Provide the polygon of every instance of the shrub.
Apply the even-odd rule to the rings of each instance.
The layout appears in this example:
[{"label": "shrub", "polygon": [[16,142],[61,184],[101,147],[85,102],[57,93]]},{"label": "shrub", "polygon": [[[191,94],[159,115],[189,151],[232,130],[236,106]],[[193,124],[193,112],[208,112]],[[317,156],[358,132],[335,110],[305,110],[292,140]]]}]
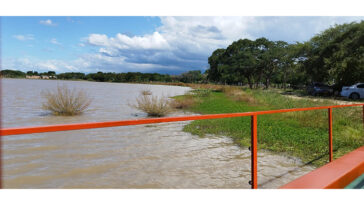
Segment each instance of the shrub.
[{"label": "shrub", "polygon": [[170,100],[168,98],[164,97],[159,97],[151,95],[140,95],[136,100],[136,104],[131,106],[148,114],[148,116],[161,117],[166,115],[172,111],[171,104]]},{"label": "shrub", "polygon": [[42,109],[50,111],[53,115],[62,115],[67,116],[78,115],[84,112],[88,108],[91,103],[91,99],[84,90],[70,89],[67,86],[63,85],[64,86],[57,86],[56,91],[46,90],[42,92],[42,96],[47,100],[42,104]]}]

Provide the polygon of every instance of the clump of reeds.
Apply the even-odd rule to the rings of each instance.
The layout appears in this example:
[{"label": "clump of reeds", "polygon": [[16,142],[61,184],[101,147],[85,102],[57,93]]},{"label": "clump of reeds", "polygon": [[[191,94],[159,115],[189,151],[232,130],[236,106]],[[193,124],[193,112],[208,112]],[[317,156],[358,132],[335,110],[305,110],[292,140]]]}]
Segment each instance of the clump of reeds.
[{"label": "clump of reeds", "polygon": [[141,95],[151,95],[152,94],[151,90],[147,89],[143,89],[145,90],[141,90]]},{"label": "clump of reeds", "polygon": [[171,102],[168,98],[163,96],[161,97],[150,95],[140,95],[136,100],[136,104],[131,106],[148,114],[148,116],[159,117],[165,116],[165,115],[169,114],[172,110],[171,106]]},{"label": "clump of reeds", "polygon": [[41,93],[45,101],[42,106],[43,109],[49,111],[54,115],[62,115],[67,116],[78,115],[84,112],[88,108],[91,103],[91,99],[84,90],[78,89],[70,89],[64,85],[62,86],[57,86],[57,90],[46,90]]}]

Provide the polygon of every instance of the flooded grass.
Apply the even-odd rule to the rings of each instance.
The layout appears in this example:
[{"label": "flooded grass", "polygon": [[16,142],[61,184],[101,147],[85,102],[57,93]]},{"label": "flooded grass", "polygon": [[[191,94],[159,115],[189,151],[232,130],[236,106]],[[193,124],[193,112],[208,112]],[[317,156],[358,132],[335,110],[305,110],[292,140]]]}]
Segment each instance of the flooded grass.
[{"label": "flooded grass", "polygon": [[[314,111],[307,111],[267,115],[258,116],[258,148],[301,158],[305,164],[309,162],[316,166],[324,165],[328,160],[328,115],[327,110],[316,110]],[[187,110],[204,114],[210,114],[244,112],[290,108],[311,107],[329,105],[333,105],[332,101],[324,101],[316,102],[309,99],[292,99],[271,90],[235,90],[235,88],[222,92],[213,92],[208,96],[193,96],[201,102],[194,105]],[[338,158],[344,154],[357,148],[364,144],[364,133],[361,107],[354,107],[352,108],[338,108],[333,110],[333,140],[334,158]],[[195,121],[185,127],[184,130],[198,135],[213,134],[231,136],[237,144],[244,146],[250,146],[250,117],[242,117],[240,118],[233,118]],[[236,100],[241,91],[240,98],[244,100]]]}]

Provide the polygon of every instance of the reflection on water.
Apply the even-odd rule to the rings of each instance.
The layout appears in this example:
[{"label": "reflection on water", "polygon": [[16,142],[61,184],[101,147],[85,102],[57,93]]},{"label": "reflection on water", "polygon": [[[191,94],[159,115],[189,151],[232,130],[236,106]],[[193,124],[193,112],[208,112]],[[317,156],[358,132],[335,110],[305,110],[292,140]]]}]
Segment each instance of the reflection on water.
[{"label": "reflection on water", "polygon": [[[215,136],[200,137],[183,132],[181,128],[189,122],[175,122],[159,124],[60,132],[27,135],[9,136],[3,138],[4,188],[11,188],[249,188],[250,172],[250,152],[235,145],[229,137]],[[183,94],[188,88],[169,86],[84,82],[6,79],[2,81],[3,91],[3,127],[12,127],[81,122],[120,120],[145,117],[143,113],[129,107],[127,103],[132,103],[141,90],[147,88],[156,94],[170,96]],[[86,89],[94,99],[90,111],[81,116],[71,117],[63,117],[46,115],[40,108],[41,102],[40,91],[45,88],[55,88],[57,83]],[[264,151],[258,151],[258,182],[260,188],[276,188],[312,170],[311,166],[300,167],[300,162],[295,159],[272,154]],[[191,113],[175,113],[172,115],[186,115]]]}]

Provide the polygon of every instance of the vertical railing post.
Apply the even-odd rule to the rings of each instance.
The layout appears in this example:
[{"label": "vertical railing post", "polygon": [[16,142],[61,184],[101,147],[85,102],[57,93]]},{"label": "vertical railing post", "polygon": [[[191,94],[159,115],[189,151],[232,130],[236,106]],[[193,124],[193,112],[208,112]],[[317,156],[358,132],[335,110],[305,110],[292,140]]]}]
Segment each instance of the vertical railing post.
[{"label": "vertical railing post", "polygon": [[329,162],[332,162],[333,158],[333,150],[332,135],[332,108],[328,108],[328,118],[329,134]]},{"label": "vertical railing post", "polygon": [[251,188],[253,189],[257,189],[257,115],[252,115],[251,118],[251,149],[250,147],[251,153]]}]

